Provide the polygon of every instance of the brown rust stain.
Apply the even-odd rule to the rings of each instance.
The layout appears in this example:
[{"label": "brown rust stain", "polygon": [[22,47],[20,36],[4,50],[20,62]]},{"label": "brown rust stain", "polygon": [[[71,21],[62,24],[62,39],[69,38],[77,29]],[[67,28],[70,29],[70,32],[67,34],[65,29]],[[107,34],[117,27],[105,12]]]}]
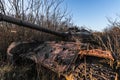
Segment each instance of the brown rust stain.
[{"label": "brown rust stain", "polygon": [[93,56],[103,58],[109,59],[113,61],[114,61],[114,59],[111,52],[109,51],[104,51],[100,49],[94,49],[90,50],[83,50],[79,52],[80,55]]}]

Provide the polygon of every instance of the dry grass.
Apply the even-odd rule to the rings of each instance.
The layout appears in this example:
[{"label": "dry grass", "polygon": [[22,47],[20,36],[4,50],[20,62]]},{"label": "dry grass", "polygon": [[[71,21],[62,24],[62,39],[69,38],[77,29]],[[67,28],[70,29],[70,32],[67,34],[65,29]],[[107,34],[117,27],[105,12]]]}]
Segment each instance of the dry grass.
[{"label": "dry grass", "polygon": [[34,68],[33,70],[31,66],[21,66],[21,67],[9,65],[7,64],[8,65],[1,66],[0,69],[0,79],[3,80],[29,80],[27,79],[32,80],[36,80],[36,74]]}]

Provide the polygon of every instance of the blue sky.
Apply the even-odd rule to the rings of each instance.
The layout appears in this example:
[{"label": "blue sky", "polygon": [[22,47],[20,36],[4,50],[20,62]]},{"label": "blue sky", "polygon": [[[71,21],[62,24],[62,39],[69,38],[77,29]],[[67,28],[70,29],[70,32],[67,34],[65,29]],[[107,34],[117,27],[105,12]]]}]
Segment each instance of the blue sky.
[{"label": "blue sky", "polygon": [[67,4],[68,10],[73,16],[73,20],[74,24],[78,25],[79,26],[85,26],[93,30],[101,31],[102,30],[106,27],[108,26],[109,22],[108,22],[106,17],[112,18],[113,21],[116,17],[117,18],[118,15],[120,15],[120,0],[64,0],[64,3]]}]

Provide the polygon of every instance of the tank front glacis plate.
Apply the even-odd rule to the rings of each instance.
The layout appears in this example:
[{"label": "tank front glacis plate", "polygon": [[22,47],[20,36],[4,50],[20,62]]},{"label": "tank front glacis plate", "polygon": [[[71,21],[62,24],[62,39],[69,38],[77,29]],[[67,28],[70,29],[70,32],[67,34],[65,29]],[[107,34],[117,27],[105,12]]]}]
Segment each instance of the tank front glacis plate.
[{"label": "tank front glacis plate", "polygon": [[[74,63],[78,56],[78,52],[80,51],[80,46],[77,44],[73,42],[67,42],[69,43],[65,42],[56,43],[54,42],[45,42],[47,43],[43,43],[45,44],[43,45],[38,46],[40,47],[39,49],[39,51],[37,53],[37,63],[43,64],[45,66],[51,69],[56,72],[61,73],[67,71],[71,65],[72,64]],[[43,47],[42,47],[39,46],[45,46]]]}]

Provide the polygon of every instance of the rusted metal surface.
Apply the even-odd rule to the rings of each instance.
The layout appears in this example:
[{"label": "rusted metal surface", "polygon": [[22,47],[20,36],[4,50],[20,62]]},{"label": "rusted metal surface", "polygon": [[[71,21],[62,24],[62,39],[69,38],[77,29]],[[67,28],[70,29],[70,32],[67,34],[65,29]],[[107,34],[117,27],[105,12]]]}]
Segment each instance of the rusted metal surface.
[{"label": "rusted metal surface", "polygon": [[45,65],[46,67],[50,68],[59,73],[67,71],[67,70],[70,66],[77,58],[78,54],[79,49],[80,51],[80,46],[78,46],[78,44],[73,43],[75,42],[62,42],[58,43],[54,42],[46,42],[43,48],[42,47],[42,50],[40,46],[40,51],[36,54],[38,54],[37,57],[37,63],[41,63]]},{"label": "rusted metal surface", "polygon": [[[9,56],[14,57],[17,53],[17,56],[24,57],[31,59],[34,61],[35,61],[35,63],[43,65],[46,67],[51,69],[56,72],[61,73],[65,71],[67,71],[67,70],[72,63],[77,59],[78,53],[80,49],[80,45],[82,44],[77,44],[74,42],[61,42],[57,43],[53,41],[54,42],[45,42],[42,44],[41,44],[37,47],[33,49],[27,49],[32,51],[28,51],[21,49],[21,51],[19,50],[20,48],[20,46],[18,45],[20,42],[18,44],[16,43],[17,44],[12,43],[9,47],[7,51]],[[22,44],[25,45],[24,48],[26,45],[27,44],[23,42]],[[16,53],[15,51],[14,49],[16,49]],[[16,48],[18,47],[19,49]],[[29,48],[31,48],[30,46]],[[20,51],[17,51],[18,50]]]},{"label": "rusted metal surface", "polygon": [[[28,50],[25,52],[21,51],[18,52],[22,54],[15,53],[17,54],[17,56],[21,57],[25,57],[32,60],[36,63],[44,66],[57,73],[62,73],[66,72],[74,66],[76,65],[75,63],[77,58],[82,55],[91,56],[99,57],[100,58],[104,58],[112,60],[114,60],[111,54],[111,52],[107,51],[99,50],[101,49],[86,50],[82,50],[82,46],[87,47],[86,44],[79,43],[75,42],[62,42],[64,41],[58,42],[53,41],[51,42],[45,42],[40,44],[36,47],[33,47],[25,48]],[[9,52],[12,50],[16,49],[17,50],[17,46],[15,46],[10,49],[11,48],[8,48]],[[16,54],[10,53],[14,55]],[[30,50],[32,51],[27,51]],[[29,42],[28,44],[30,44]],[[25,45],[24,43],[23,45]],[[19,47],[21,46],[18,47],[20,49]],[[33,49],[30,49],[31,48]]]},{"label": "rusted metal surface", "polygon": [[103,58],[109,59],[113,61],[114,61],[114,59],[110,51],[104,51],[100,49],[94,49],[90,50],[83,50],[78,53],[82,56],[86,55],[87,56],[93,56]]}]

